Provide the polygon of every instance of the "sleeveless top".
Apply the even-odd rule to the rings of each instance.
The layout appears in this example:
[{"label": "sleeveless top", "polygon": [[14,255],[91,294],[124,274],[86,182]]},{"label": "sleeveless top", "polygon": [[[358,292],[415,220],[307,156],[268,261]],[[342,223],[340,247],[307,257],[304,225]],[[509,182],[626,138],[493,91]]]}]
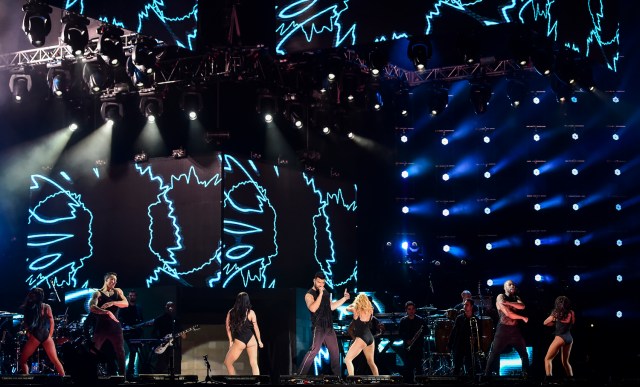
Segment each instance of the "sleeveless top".
[{"label": "sleeveless top", "polygon": [[[501,311],[503,310],[498,309],[499,319],[499,324],[510,326],[517,326],[517,320],[512,319],[510,318]],[[509,296],[505,294],[502,294],[503,298],[503,301],[515,303],[520,299],[516,296]]]},{"label": "sleeveless top", "polygon": [[[554,335],[560,337],[568,344],[572,342],[572,338],[570,330],[573,324],[572,322],[573,318],[570,318],[569,322],[565,323],[560,320],[556,319],[555,324],[555,330]],[[574,312],[570,312],[568,316],[572,316]]]},{"label": "sleeveless top", "polygon": [[[96,314],[96,324],[94,334],[100,334],[117,333],[122,332],[121,324],[113,320],[106,314]],[[114,289],[114,293],[110,296],[107,296],[102,290],[98,290],[100,294],[98,298],[97,305],[98,307],[102,307],[106,302],[120,301],[121,299],[118,293]],[[118,312],[119,308],[113,304],[112,306],[106,309],[112,312],[117,319],[118,317]]]},{"label": "sleeveless top", "polygon": [[34,311],[31,321],[26,321],[27,325],[27,329],[31,335],[37,339],[41,343],[45,341],[49,338],[50,328],[50,321],[48,317],[47,308],[51,308],[47,303],[42,303],[38,311]]},{"label": "sleeveless top", "polygon": [[253,324],[248,318],[248,311],[247,315],[241,325],[237,329],[236,331],[232,331],[232,338],[237,339],[241,341],[246,345],[249,341],[253,335]]},{"label": "sleeveless top", "polygon": [[[326,289],[323,293],[322,299],[319,307],[315,312],[311,312],[311,321],[313,327],[328,328],[332,328],[333,324],[331,306],[330,294]],[[312,288],[306,293],[312,295],[314,302],[319,295],[319,291]]]}]

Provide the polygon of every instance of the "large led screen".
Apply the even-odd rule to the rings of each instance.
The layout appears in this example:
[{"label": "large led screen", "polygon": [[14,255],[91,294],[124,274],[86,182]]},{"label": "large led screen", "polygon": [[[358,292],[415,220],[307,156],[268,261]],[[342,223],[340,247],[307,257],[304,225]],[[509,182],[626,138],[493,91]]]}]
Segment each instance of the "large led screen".
[{"label": "large led screen", "polygon": [[147,163],[132,164],[117,173],[110,172],[108,166],[88,168],[83,177],[61,172],[31,175],[31,200],[28,222],[28,249],[25,280],[29,286],[52,284],[72,288],[100,287],[104,272],[113,271],[119,273],[119,281],[127,286],[148,287],[173,285],[198,287],[239,288],[306,287],[315,271],[323,270],[327,275],[329,285],[354,287],[357,277],[357,262],[355,240],[356,216],[356,186],[350,183],[310,176],[299,171],[259,164],[229,155],[219,154],[207,161],[186,159],[154,159]]}]

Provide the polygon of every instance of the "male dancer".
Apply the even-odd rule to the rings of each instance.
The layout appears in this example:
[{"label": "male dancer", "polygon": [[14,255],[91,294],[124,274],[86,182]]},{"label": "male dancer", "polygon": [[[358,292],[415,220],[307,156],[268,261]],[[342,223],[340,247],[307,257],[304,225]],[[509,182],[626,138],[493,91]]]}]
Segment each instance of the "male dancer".
[{"label": "male dancer", "polygon": [[313,342],[310,349],[304,357],[298,371],[298,375],[306,375],[322,345],[324,343],[329,352],[332,373],[339,376],[341,372],[339,358],[339,349],[336,334],[333,327],[332,311],[339,307],[351,297],[346,288],[341,299],[334,301],[331,300],[331,295],[325,288],[325,274],[320,271],[315,274],[313,281],[313,287],[305,294],[305,301],[308,308],[311,313],[311,317],[313,333]]},{"label": "male dancer", "polygon": [[528,317],[515,313],[515,311],[521,311],[525,309],[525,305],[516,294],[516,284],[511,280],[507,280],[504,284],[504,293],[497,296],[496,305],[499,315],[499,320],[485,369],[485,376],[490,376],[490,372],[492,364],[501,353],[509,346],[513,346],[519,354],[522,364],[522,372],[523,378],[527,378],[527,372],[529,361],[524,338],[518,324],[518,319],[528,323]]},{"label": "male dancer", "polygon": [[109,272],[104,275],[104,283],[102,288],[94,293],[90,301],[90,312],[97,316],[93,336],[94,347],[99,350],[107,340],[111,342],[116,354],[119,375],[125,376],[125,356],[123,332],[118,317],[118,308],[126,308],[129,304],[121,289],[115,287],[117,280],[117,274],[113,272]]}]

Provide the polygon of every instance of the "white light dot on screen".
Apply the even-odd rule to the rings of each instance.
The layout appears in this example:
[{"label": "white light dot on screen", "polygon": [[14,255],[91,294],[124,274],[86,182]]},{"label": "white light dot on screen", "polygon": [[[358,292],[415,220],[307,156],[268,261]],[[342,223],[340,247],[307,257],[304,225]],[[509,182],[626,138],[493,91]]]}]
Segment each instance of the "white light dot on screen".
[{"label": "white light dot on screen", "polygon": [[539,211],[541,209],[541,205],[537,203],[534,205],[534,210]]},{"label": "white light dot on screen", "polygon": [[618,141],[620,137],[619,136],[617,133],[614,133],[612,136],[612,138],[614,141]]},{"label": "white light dot on screen", "polygon": [[401,173],[402,178],[406,178],[404,179],[408,178],[409,174],[408,171],[405,170],[401,172]]},{"label": "white light dot on screen", "polygon": [[534,278],[536,282],[540,282],[542,280],[542,276],[540,274],[536,274],[534,277]]},{"label": "white light dot on screen", "polygon": [[572,175],[577,176],[579,173],[578,169],[574,168],[573,167],[572,172],[571,170]]},{"label": "white light dot on screen", "polygon": [[620,176],[621,172],[620,169],[616,168],[614,171],[614,173],[616,176]]},{"label": "white light dot on screen", "polygon": [[579,204],[576,203],[572,205],[572,209],[575,211],[578,211],[580,208]]},{"label": "white light dot on screen", "polygon": [[536,167],[533,171],[534,176],[539,176],[540,174],[540,170],[537,168]]},{"label": "white light dot on screen", "polygon": [[537,141],[541,140],[539,139],[541,138],[539,134],[534,134],[533,139],[533,140],[537,142]]},{"label": "white light dot on screen", "polygon": [[488,215],[489,214],[491,213],[491,209],[489,207],[485,207],[484,209],[484,213]]},{"label": "white light dot on screen", "polygon": [[622,282],[623,280],[623,276],[621,275],[617,275],[616,277],[616,281],[618,282]]},{"label": "white light dot on screen", "polygon": [[400,138],[401,142],[406,143],[408,141],[408,137],[406,135],[402,135]]},{"label": "white light dot on screen", "polygon": [[573,140],[577,140],[579,139],[579,135],[577,133],[573,133],[571,137],[572,137]]},{"label": "white light dot on screen", "polygon": [[614,103],[618,103],[620,100],[618,96],[613,96],[612,98],[612,102]]},{"label": "white light dot on screen", "polygon": [[617,211],[621,211],[622,209],[622,208],[621,204],[617,204],[616,203],[615,208]]},{"label": "white light dot on screen", "polygon": [[408,111],[405,109],[404,108],[401,112],[401,115],[405,117],[408,115]]},{"label": "white light dot on screen", "polygon": [[402,212],[406,214],[409,212],[409,208],[407,206],[403,206],[402,208]]},{"label": "white light dot on screen", "polygon": [[581,277],[577,274],[573,276],[573,279],[575,282],[579,282],[581,278],[579,278]]},{"label": "white light dot on screen", "polygon": [[484,177],[488,179],[491,177],[491,173],[488,171],[487,170],[484,174]]},{"label": "white light dot on screen", "polygon": [[485,246],[485,247],[487,250],[491,250],[492,249],[492,245],[491,243],[487,243]]},{"label": "white light dot on screen", "polygon": [[486,142],[487,144],[490,143],[491,140],[489,136],[484,136],[483,140],[485,144]]},{"label": "white light dot on screen", "polygon": [[442,179],[445,181],[448,181],[450,177],[447,173],[446,173],[442,175]]},{"label": "white light dot on screen", "polygon": [[618,239],[616,242],[616,245],[620,247],[624,244],[623,243],[622,240]]},{"label": "white light dot on screen", "polygon": [[449,252],[450,250],[450,246],[448,245],[444,245],[443,247],[443,251],[445,252]]},{"label": "white light dot on screen", "polygon": [[533,98],[533,103],[537,105],[538,104],[540,103],[540,98],[536,96],[536,97]]},{"label": "white light dot on screen", "polygon": [[616,313],[616,317],[618,318],[622,318],[623,314],[622,315],[622,311],[617,311]]},{"label": "white light dot on screen", "polygon": [[442,215],[446,217],[447,215],[448,217],[450,213],[448,209],[444,209],[442,212]]},{"label": "white light dot on screen", "polygon": [[486,281],[487,285],[488,286],[493,286],[493,280],[491,279],[489,279]]},{"label": "white light dot on screen", "polygon": [[541,244],[541,240],[539,239],[535,239],[534,243],[536,246],[540,246]]},{"label": "white light dot on screen", "polygon": [[449,142],[447,138],[445,137],[444,136],[441,140],[442,145],[448,145]]},{"label": "white light dot on screen", "polygon": [[581,245],[581,241],[579,239],[575,239],[574,241],[574,245],[576,246],[580,246]]},{"label": "white light dot on screen", "polygon": [[408,242],[404,241],[401,245],[402,249],[407,250],[408,248]]}]

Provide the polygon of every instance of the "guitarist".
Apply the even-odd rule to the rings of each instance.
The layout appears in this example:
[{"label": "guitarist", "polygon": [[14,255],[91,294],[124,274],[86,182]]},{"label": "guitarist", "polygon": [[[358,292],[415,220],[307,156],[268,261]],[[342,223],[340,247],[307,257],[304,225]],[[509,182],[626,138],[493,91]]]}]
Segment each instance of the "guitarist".
[{"label": "guitarist", "polygon": [[140,355],[141,344],[137,343],[131,343],[130,339],[140,339],[143,335],[142,327],[143,323],[143,313],[142,306],[137,304],[137,293],[134,289],[128,292],[128,297],[129,306],[121,310],[119,316],[123,326],[123,332],[125,341],[129,350],[128,362],[126,372],[127,380],[132,379],[135,373],[135,364],[136,356],[138,355],[139,361],[142,361]]},{"label": "guitarist", "polygon": [[[156,373],[181,374],[181,339],[187,338],[185,333],[173,340],[172,344],[167,350],[160,354],[156,354],[155,369]],[[179,320],[176,316],[176,304],[172,301],[168,301],[165,305],[165,312],[161,315],[155,318],[153,322],[152,336],[158,339],[162,339],[168,336],[171,336],[183,330]]]}]

